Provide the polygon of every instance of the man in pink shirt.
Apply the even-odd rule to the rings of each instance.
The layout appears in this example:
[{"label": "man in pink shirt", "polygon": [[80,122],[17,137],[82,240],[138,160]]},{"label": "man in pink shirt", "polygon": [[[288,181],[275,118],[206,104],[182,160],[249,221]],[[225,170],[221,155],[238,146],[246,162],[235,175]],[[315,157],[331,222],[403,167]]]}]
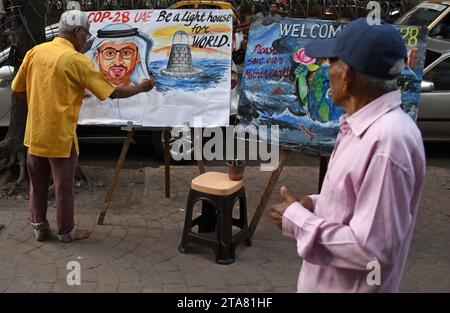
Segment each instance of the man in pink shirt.
[{"label": "man in pink shirt", "polygon": [[281,227],[284,235],[296,238],[297,250],[303,261],[298,281],[298,292],[398,292],[405,266],[413,233],[417,210],[425,176],[425,158],[422,137],[415,123],[401,108],[401,95],[397,88],[397,78],[404,68],[407,52],[399,32],[388,24],[369,26],[364,18],[349,23],[335,39],[313,41],[306,46],[306,53],[311,57],[330,59],[330,71],[331,95],[334,103],[340,106],[346,113],[340,120],[340,129],[320,194],[297,199],[283,186],[280,191],[283,202],[272,206],[271,215],[275,223]]}]

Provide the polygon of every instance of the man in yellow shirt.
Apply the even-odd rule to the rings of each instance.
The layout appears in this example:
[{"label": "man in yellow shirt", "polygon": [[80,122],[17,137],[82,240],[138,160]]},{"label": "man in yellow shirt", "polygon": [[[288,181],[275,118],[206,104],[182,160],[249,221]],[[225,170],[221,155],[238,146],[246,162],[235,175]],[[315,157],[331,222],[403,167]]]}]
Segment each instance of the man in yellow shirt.
[{"label": "man in yellow shirt", "polygon": [[28,149],[27,163],[30,179],[30,205],[32,216],[31,222],[37,240],[43,241],[49,233],[49,226],[46,216],[49,180],[51,172],[55,185],[58,235],[58,239],[65,242],[88,237],[89,231],[75,228],[74,217],[74,188],[75,172],[78,160],[78,143],[76,133],[76,127],[85,89],[89,90],[102,101],[108,98],[127,98],[142,92],[148,92],[154,87],[154,80],[144,79],[138,86],[115,86],[108,82],[87,57],[81,53],[90,36],[87,14],[78,10],[70,10],[62,14],[59,25],[59,36],[52,41],[36,46],[27,53],[12,84],[13,94],[27,100],[28,110],[24,144]]}]

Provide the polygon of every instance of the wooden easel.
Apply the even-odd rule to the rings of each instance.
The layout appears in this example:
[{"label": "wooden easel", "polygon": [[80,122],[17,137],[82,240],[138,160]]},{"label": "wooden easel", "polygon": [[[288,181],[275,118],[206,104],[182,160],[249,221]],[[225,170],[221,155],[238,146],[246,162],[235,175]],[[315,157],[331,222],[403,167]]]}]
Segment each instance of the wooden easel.
[{"label": "wooden easel", "polygon": [[[281,149],[280,162],[278,168],[274,171],[272,173],[262,195],[250,224],[249,227],[250,236],[252,237],[260,220],[269,201],[275,187],[281,174],[283,169],[287,162],[290,151],[285,149]],[[319,186],[319,193],[327,170],[329,158],[328,156],[320,156]]]},{"label": "wooden easel", "polygon": [[[111,205],[113,195],[117,185],[120,173],[123,167],[128,150],[133,138],[135,131],[162,130],[165,144],[164,147],[164,156],[165,178],[165,194],[166,198],[170,198],[170,162],[171,164],[170,144],[169,146],[171,128],[145,128],[147,127],[134,128],[131,122],[126,126],[121,129],[127,131],[127,136],[125,140],[118,160],[115,168],[111,182],[108,187],[104,202],[98,215],[97,224],[102,225],[107,212]],[[205,168],[203,160],[198,160],[197,163],[201,174],[205,173]]]},{"label": "wooden easel", "polygon": [[[118,160],[113,174],[111,182],[108,187],[104,202],[99,213],[97,221],[97,225],[102,225],[104,221],[105,216],[111,205],[113,195],[117,185],[120,173],[123,167],[128,150],[133,138],[134,134],[136,130],[140,131],[159,130],[155,128],[147,128],[143,127],[139,128],[134,128],[132,123],[128,123],[127,127],[124,127],[121,129],[127,131],[127,136],[125,140]],[[170,148],[169,144],[170,138],[170,128],[162,128],[165,143],[164,148],[165,179],[165,196],[170,199]]]}]

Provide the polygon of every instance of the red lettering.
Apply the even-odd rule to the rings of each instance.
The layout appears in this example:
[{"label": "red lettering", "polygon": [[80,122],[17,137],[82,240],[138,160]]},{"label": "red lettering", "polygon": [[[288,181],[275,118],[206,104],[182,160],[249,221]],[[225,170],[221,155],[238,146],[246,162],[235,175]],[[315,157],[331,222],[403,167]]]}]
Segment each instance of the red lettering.
[{"label": "red lettering", "polygon": [[103,21],[110,18],[111,16],[111,12],[104,12],[104,13],[100,21],[100,22],[104,22]]},{"label": "red lettering", "polygon": [[120,22],[121,16],[121,12],[115,12],[113,22],[116,23]]},{"label": "red lettering", "polygon": [[417,60],[418,56],[418,52],[419,52],[418,48],[414,48],[409,51],[408,62],[408,66],[412,68],[416,67]]},{"label": "red lettering", "polygon": [[258,44],[257,44],[254,49],[252,53],[253,54],[262,46]]},{"label": "red lettering", "polygon": [[256,45],[252,53],[253,55],[256,51],[257,54],[274,54],[275,52],[274,48],[272,47],[266,47],[259,44],[257,45]]},{"label": "red lettering", "polygon": [[95,14],[93,20],[94,23],[98,23],[102,17],[102,12],[98,12],[96,13]]},{"label": "red lettering", "polygon": [[149,11],[146,11],[142,12],[138,12],[135,17],[134,21],[135,23],[140,22],[149,22],[151,19],[151,12]]},{"label": "red lettering", "polygon": [[124,12],[122,16],[122,22],[124,23],[128,23],[130,20],[130,12]]},{"label": "red lettering", "polygon": [[89,23],[92,23],[93,22],[93,18],[96,13],[95,12],[91,12],[90,14],[89,12],[88,19]]}]

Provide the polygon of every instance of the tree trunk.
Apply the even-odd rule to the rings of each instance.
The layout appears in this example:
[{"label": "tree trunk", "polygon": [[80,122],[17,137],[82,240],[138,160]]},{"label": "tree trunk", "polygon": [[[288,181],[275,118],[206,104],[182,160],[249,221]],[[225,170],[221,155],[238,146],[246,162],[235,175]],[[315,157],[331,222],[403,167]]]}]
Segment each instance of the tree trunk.
[{"label": "tree trunk", "polygon": [[[11,195],[22,185],[26,182],[27,173],[26,168],[26,150],[23,144],[27,113],[27,106],[26,102],[12,95],[11,102],[11,107],[10,122],[7,134],[4,140],[0,142],[0,174],[4,172],[3,183],[15,180],[8,193]],[[11,0],[7,14],[14,17],[13,29],[12,48],[10,53],[14,53],[12,60],[15,68],[15,75],[27,51],[35,45],[45,41],[45,24],[46,4],[46,0]],[[16,169],[18,164],[19,170]]]}]

